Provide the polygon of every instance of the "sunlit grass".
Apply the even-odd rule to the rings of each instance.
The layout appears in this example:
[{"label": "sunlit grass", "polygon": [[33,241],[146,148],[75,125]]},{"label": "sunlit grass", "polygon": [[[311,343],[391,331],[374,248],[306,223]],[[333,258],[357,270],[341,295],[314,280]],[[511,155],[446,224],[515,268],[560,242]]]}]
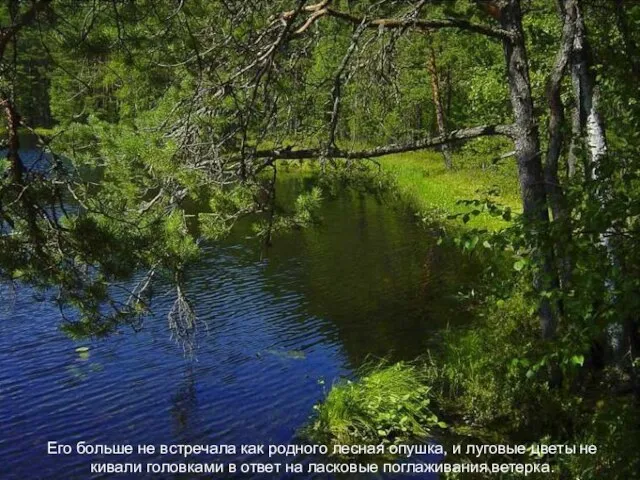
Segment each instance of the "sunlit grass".
[{"label": "sunlit grass", "polygon": [[[445,168],[442,156],[439,152],[414,152],[383,157],[379,161],[383,169],[395,177],[400,195],[419,212],[434,212],[443,216],[466,212],[470,208],[458,204],[458,200],[483,199],[489,190],[497,190],[500,194],[495,200],[517,212],[521,210],[515,165],[512,158],[497,165],[493,164],[490,158],[471,158],[468,154],[454,156],[455,169],[449,170]],[[499,218],[482,215],[471,219],[469,226],[494,230],[503,227],[507,224]]]},{"label": "sunlit grass", "polygon": [[[499,158],[513,146],[498,139],[483,139],[468,144],[454,152],[454,169],[446,169],[442,154],[436,151],[423,151],[389,155],[375,160],[384,173],[389,174],[394,181],[394,187],[402,202],[421,214],[437,221],[447,221],[448,216],[468,212],[470,207],[457,203],[462,200],[482,200],[487,198],[488,192],[492,191],[492,201],[509,208],[516,213],[521,211],[521,202],[517,177],[517,168],[513,157]],[[319,174],[319,166],[317,162],[280,162],[280,172],[296,174]],[[468,223],[470,227],[497,230],[508,224],[500,218],[487,215],[472,216]],[[350,148],[355,149],[363,149],[368,147],[354,143]],[[379,168],[371,162],[372,173]]]}]

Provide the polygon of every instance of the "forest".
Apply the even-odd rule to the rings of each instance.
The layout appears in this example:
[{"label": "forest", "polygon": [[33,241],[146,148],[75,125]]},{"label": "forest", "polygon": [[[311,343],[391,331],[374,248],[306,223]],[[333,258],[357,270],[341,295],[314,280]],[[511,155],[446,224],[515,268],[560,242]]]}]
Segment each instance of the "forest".
[{"label": "forest", "polygon": [[[212,257],[226,258],[229,243],[259,250],[260,259],[297,252],[293,238],[336,229],[337,240],[321,252],[317,273],[329,268],[341,290],[322,298],[323,286],[312,289],[325,317],[338,322],[359,310],[375,316],[384,296],[384,342],[365,327],[338,327],[351,344],[348,380],[329,370],[320,373],[323,393],[296,426],[296,438],[324,445],[398,445],[435,440],[442,443],[596,445],[594,455],[544,455],[551,470],[538,478],[579,479],[631,479],[640,474],[640,167],[640,2],[625,0],[4,0],[0,6],[0,289],[5,305],[15,296],[45,298],[55,314],[24,319],[22,331],[43,320],[74,345],[108,345],[111,339],[142,334],[156,321],[188,364],[217,332],[216,318],[204,323],[209,303],[197,300],[190,283]],[[393,223],[406,217],[418,245],[429,250],[434,276],[443,268],[442,288],[407,297],[395,283],[385,248],[364,253],[369,244],[351,245],[351,226],[360,220],[356,206],[334,207],[347,196],[387,207],[382,227],[370,233],[391,242],[410,235]],[[260,351],[286,365],[314,358],[302,347]],[[423,260],[408,254],[402,269],[417,289]],[[215,267],[203,274],[212,299],[226,288]],[[426,330],[427,316],[408,317],[407,303],[429,311],[439,327]],[[240,303],[261,312],[261,295],[236,291]],[[350,276],[347,247],[368,262]],[[352,307],[334,306],[352,289]],[[389,298],[372,286],[379,272]],[[449,326],[454,311],[469,320]],[[515,461],[490,454],[488,464]],[[13,335],[0,329],[9,350]],[[479,462],[462,454],[456,463]],[[430,337],[415,346],[412,337]],[[521,478],[511,471],[499,478]]]}]

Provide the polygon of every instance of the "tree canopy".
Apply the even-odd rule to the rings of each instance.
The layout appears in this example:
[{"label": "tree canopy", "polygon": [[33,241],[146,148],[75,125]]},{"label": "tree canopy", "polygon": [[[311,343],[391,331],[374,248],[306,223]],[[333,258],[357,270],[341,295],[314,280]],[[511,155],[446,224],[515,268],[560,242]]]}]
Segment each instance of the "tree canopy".
[{"label": "tree canopy", "polygon": [[[517,162],[522,206],[521,226],[502,235],[505,247],[525,257],[545,339],[593,324],[597,331],[620,328],[629,347],[637,336],[634,295],[637,291],[637,134],[637,33],[633,28],[640,11],[634,3],[622,1],[552,0],[363,1],[325,0],[314,4],[303,0],[162,2],[150,0],[120,2],[49,0],[9,0],[0,7],[0,99],[5,130],[0,197],[0,270],[3,280],[54,289],[69,330],[78,334],[105,334],[124,321],[136,325],[147,308],[149,287],[159,275],[169,278],[176,284],[176,303],[170,317],[175,330],[184,333],[195,329],[195,312],[181,289],[185,266],[197,258],[200,242],[220,239],[243,216],[262,212],[264,221],[260,230],[267,243],[277,228],[308,223],[322,195],[317,190],[306,193],[289,213],[274,211],[276,168],[283,162],[308,161],[349,178],[370,173],[377,158],[394,153],[440,149],[448,167],[456,168],[450,152],[479,137],[502,137],[508,142],[487,143],[495,160]],[[28,150],[28,137],[37,139],[35,150]],[[134,287],[123,287],[123,280],[135,277]]]}]

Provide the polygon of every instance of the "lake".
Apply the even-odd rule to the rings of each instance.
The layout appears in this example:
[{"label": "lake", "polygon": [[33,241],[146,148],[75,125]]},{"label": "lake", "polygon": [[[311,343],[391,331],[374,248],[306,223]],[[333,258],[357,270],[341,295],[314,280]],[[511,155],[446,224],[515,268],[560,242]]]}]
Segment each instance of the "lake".
[{"label": "lake", "polygon": [[[365,362],[373,359],[410,360],[437,345],[437,332],[449,325],[465,323],[468,317],[456,295],[467,283],[475,267],[459,253],[436,245],[436,237],[420,226],[408,210],[365,194],[344,193],[323,203],[320,226],[277,235],[271,248],[265,249],[242,224],[226,242],[205,247],[204,257],[187,271],[186,291],[200,319],[195,356],[185,355],[168,330],[167,315],[175,297],[170,286],[156,285],[152,315],[146,319],[141,333],[124,327],[120,333],[101,340],[73,341],[59,331],[60,314],[45,294],[36,296],[26,288],[2,291],[0,318],[0,478],[104,478],[105,474],[90,474],[90,461],[101,461],[98,456],[47,455],[47,441],[74,445],[80,441],[104,444],[278,444],[301,443],[296,435],[333,382],[352,375]],[[103,461],[133,462],[182,461],[181,456],[139,455],[136,449],[131,456]],[[296,177],[284,181],[277,197],[287,199],[310,180]],[[226,461],[268,461],[264,456],[238,455]],[[191,459],[200,462],[225,461],[205,456]],[[89,347],[88,353],[75,352],[81,346]],[[223,478],[253,478],[245,474]],[[299,458],[300,463],[318,460]],[[270,461],[292,461],[278,457]],[[280,478],[269,475],[254,478]]]}]

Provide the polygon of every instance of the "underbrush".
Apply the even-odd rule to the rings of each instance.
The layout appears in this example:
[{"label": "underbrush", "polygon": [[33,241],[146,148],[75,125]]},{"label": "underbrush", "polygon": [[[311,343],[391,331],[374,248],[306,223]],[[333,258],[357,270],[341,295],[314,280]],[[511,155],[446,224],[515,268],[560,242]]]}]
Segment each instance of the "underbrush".
[{"label": "underbrush", "polygon": [[[607,371],[594,371],[584,366],[582,359],[572,355],[573,361],[562,362],[562,345],[540,341],[537,327],[537,317],[523,296],[515,295],[509,300],[481,306],[482,321],[464,331],[448,331],[443,334],[443,350],[427,369],[427,376],[434,402],[448,417],[452,433],[472,438],[471,443],[497,443],[595,445],[598,453],[591,455],[561,455],[538,460],[551,463],[554,472],[542,478],[575,479],[633,479],[640,467],[640,452],[634,447],[640,440],[640,408],[634,396],[616,394],[606,380]],[[491,459],[500,462],[508,459]]]},{"label": "underbrush", "polygon": [[508,300],[480,307],[479,322],[471,327],[461,331],[447,331],[442,334],[442,351],[428,369],[429,382],[438,398],[441,407],[460,417],[464,425],[489,427],[505,433],[544,431],[562,429],[563,419],[575,406],[565,390],[551,387],[555,373],[553,365],[545,365],[544,360],[549,349],[539,338],[537,317],[522,296],[516,295]]}]

